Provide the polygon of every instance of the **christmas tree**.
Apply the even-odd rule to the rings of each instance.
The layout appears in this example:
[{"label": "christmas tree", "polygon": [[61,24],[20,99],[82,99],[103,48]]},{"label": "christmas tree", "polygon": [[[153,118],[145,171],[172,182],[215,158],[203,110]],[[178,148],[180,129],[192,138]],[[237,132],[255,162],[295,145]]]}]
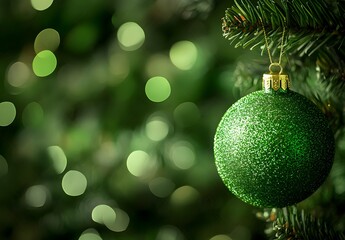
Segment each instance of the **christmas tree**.
[{"label": "christmas tree", "polygon": [[[0,239],[23,240],[59,239],[102,240],[114,239],[125,240],[190,240],[311,239],[344,239],[345,223],[343,204],[345,195],[344,68],[345,3],[341,0],[313,1],[291,0],[229,1],[207,0],[133,0],[129,1],[91,0],[48,1],[33,0],[29,1],[0,1],[0,72],[2,84],[0,91]],[[293,206],[277,208],[254,207],[242,201],[229,192],[218,175],[213,150],[214,137],[218,123],[228,108],[242,97],[262,88],[262,74],[269,70],[268,46],[275,60],[283,49],[282,64],[291,81],[292,89],[315,103],[323,112],[333,131],[335,140],[335,159],[328,178],[314,194]],[[267,35],[267,46],[265,42],[264,28]],[[283,192],[285,188],[276,188]]]}]

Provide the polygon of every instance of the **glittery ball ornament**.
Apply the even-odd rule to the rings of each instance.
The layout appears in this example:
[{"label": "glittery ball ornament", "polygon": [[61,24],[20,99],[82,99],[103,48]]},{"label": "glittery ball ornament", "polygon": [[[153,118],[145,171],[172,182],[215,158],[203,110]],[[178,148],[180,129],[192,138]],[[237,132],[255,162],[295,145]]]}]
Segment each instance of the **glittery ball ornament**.
[{"label": "glittery ball ornament", "polygon": [[303,96],[289,89],[289,81],[287,75],[275,74],[264,74],[263,85],[263,90],[254,92],[240,99],[229,108],[220,122],[215,135],[214,148],[217,170],[224,183],[232,193],[245,202],[260,207],[283,207],[292,205],[305,199],[318,189],[327,177],[332,166],[334,155],[334,137],[327,120],[323,114],[313,103]]}]

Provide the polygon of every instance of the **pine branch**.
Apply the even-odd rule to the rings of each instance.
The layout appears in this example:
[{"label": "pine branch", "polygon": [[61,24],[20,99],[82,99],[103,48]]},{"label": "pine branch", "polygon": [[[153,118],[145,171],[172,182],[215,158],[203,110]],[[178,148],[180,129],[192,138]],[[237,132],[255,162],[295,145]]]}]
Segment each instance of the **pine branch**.
[{"label": "pine branch", "polygon": [[269,223],[270,227],[266,230],[266,234],[272,239],[306,240],[344,240],[345,236],[344,234],[335,230],[335,229],[322,219],[317,218],[310,214],[304,212],[304,210],[299,210],[294,206],[281,209],[272,209],[257,213],[257,217],[262,220],[264,220]]},{"label": "pine branch", "polygon": [[263,24],[267,32],[268,37],[275,42],[279,41],[284,25],[287,29],[289,37],[284,47],[290,52],[297,51],[301,56],[305,54],[312,55],[315,51],[324,46],[341,49],[344,41],[345,33],[345,20],[343,17],[345,6],[344,1],[339,1],[332,4],[322,0],[307,1],[301,0],[279,0],[274,1],[268,0],[259,0],[255,5],[252,1],[238,0],[241,2],[235,1],[236,6],[226,10],[223,20],[223,36],[232,42],[237,41],[236,47],[241,46],[246,47],[250,45],[252,49],[259,45],[264,46],[263,29]]},{"label": "pine branch", "polygon": [[[343,16],[345,13],[345,1],[337,0],[333,1],[317,0],[310,1],[300,0],[261,0],[254,3],[253,1],[235,0],[235,5],[226,10],[222,25],[223,36],[231,42],[231,44],[236,43],[235,47],[241,47],[253,49],[261,46],[262,52],[266,51],[264,38],[263,27],[265,28],[273,55],[281,44],[281,38],[284,27],[287,33],[283,48],[285,53],[288,53],[292,57],[304,58],[303,57],[314,58],[321,70],[321,78],[331,85],[330,89],[337,91],[345,86],[345,19]],[[338,94],[343,93],[339,91]]]}]

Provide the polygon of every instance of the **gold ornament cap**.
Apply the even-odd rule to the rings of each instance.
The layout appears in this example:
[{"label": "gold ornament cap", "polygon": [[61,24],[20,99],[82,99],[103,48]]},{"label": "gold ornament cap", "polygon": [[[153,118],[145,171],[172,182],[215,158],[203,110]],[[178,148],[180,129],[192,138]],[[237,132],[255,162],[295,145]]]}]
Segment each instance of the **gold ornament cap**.
[{"label": "gold ornament cap", "polygon": [[269,73],[267,73],[263,74],[262,87],[265,92],[272,92],[272,90],[275,92],[279,91],[280,92],[287,92],[290,87],[291,87],[288,75],[284,74],[282,66],[278,63],[271,63],[269,67]]}]

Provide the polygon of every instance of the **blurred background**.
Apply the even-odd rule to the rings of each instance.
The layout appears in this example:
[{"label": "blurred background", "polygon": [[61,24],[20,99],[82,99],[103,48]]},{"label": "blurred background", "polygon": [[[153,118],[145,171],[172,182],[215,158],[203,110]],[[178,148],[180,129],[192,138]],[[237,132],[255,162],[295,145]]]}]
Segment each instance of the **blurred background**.
[{"label": "blurred background", "polygon": [[[216,171],[213,154],[213,136],[218,123],[229,106],[243,95],[260,88],[260,76],[246,76],[247,69],[237,59],[268,63],[267,56],[261,56],[259,50],[237,49],[222,37],[221,22],[225,10],[233,1],[209,0],[26,0],[0,1],[0,74],[2,84],[0,90],[0,239],[22,240],[55,239],[99,240],[115,239],[120,240],[234,240],[264,239],[264,223],[255,217],[255,209],[233,197],[220,180]],[[241,79],[234,76],[240,72]]]}]

